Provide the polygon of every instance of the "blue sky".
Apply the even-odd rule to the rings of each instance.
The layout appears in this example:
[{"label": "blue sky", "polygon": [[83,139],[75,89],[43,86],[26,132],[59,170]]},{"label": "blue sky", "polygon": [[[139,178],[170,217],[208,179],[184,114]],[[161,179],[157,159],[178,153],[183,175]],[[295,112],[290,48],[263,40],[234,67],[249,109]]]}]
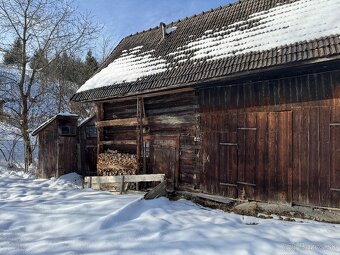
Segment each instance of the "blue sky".
[{"label": "blue sky", "polygon": [[107,36],[111,36],[113,42],[118,42],[124,37],[131,34],[148,29],[148,28],[158,26],[160,22],[168,23],[208,10],[231,3],[236,2],[236,0],[76,0],[75,2],[81,12],[88,11],[91,13],[95,21],[104,26],[103,33]]}]

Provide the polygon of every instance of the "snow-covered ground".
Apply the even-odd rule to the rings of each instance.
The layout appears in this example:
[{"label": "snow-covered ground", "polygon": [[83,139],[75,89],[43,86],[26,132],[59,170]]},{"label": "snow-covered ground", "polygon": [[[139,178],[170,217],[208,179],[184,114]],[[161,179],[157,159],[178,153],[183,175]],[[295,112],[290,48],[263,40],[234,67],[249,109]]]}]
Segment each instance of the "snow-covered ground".
[{"label": "snow-covered ground", "polygon": [[63,255],[86,254],[207,254],[258,254],[262,255],[281,254],[340,254],[340,225],[320,223],[311,221],[288,222],[272,219],[261,219],[225,213],[221,211],[202,207],[185,200],[173,201],[163,198],[155,200],[146,201],[137,195],[115,195],[105,192],[96,192],[89,189],[81,189],[78,176],[74,174],[67,175],[57,180],[34,180],[25,174],[6,171],[0,167],[0,254],[6,255],[19,254]]}]

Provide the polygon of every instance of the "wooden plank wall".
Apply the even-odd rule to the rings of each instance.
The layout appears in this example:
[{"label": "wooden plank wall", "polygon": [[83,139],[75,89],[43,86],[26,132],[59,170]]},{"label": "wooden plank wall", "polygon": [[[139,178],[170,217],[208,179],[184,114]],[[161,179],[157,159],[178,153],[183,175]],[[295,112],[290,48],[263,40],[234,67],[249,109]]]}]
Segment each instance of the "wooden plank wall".
[{"label": "wooden plank wall", "polygon": [[56,176],[57,162],[57,150],[58,146],[57,144],[58,132],[56,123],[56,119],[52,123],[38,134],[39,151],[38,154],[39,160],[37,178],[50,178]]},{"label": "wooden plank wall", "polygon": [[[340,132],[336,123],[340,123],[340,87],[340,71],[325,72],[258,82],[237,84],[230,86],[217,86],[199,91],[199,109],[201,122],[202,151],[200,168],[201,172],[201,188],[204,192],[239,198],[241,195],[263,201],[282,201],[321,206],[340,207],[339,181],[340,171],[339,167],[340,157],[337,143]],[[256,186],[246,185],[231,186],[238,182],[250,182],[254,180]],[[220,143],[232,144],[228,146],[220,146]],[[231,145],[237,143],[237,147]],[[209,151],[209,155],[204,154]]]},{"label": "wooden plank wall", "polygon": [[[136,154],[136,141],[137,137],[136,126],[128,126],[109,126],[104,128],[103,141],[116,141],[116,144],[112,145],[105,145],[103,150],[110,149],[119,150],[120,152],[127,153]],[[120,102],[107,102],[103,104],[104,116],[104,120],[121,119],[136,118],[137,114],[137,99]],[[127,141],[131,141],[130,143]]]},{"label": "wooden plank wall", "polygon": [[148,98],[144,98],[146,116],[148,120],[149,133],[151,136],[172,135],[179,135],[180,141],[179,174],[179,183],[184,188],[187,184],[190,188],[194,188],[198,181],[199,172],[196,166],[198,160],[197,156],[199,148],[199,142],[195,142],[196,130],[196,125],[198,121],[198,112],[197,98],[195,92],[191,91],[191,92],[180,93]]},{"label": "wooden plank wall", "polygon": [[95,118],[93,118],[87,122],[80,127],[78,127],[78,142],[80,147],[79,150],[80,157],[79,162],[79,167],[78,172],[83,176],[89,176],[96,175],[97,153],[97,138],[95,137],[87,137],[86,130],[87,127],[91,126],[95,126]]},{"label": "wooden plank wall", "polygon": [[[194,188],[198,181],[199,171],[196,165],[198,161],[197,155],[199,154],[199,141],[195,141],[199,121],[197,95],[193,90],[188,92],[175,93],[143,98],[144,104],[145,116],[143,119],[143,135],[152,138],[158,136],[169,136],[178,135],[180,138],[180,156],[179,158],[180,174],[178,182],[183,186],[190,185],[190,188]],[[114,149],[126,153],[137,154],[137,124],[131,125],[134,121],[129,121],[123,122],[122,120],[132,120],[137,117],[137,98],[124,101],[112,101],[103,103],[103,117],[99,121],[119,120],[123,125],[103,126],[103,135],[100,139],[103,144],[103,150],[110,149]],[[157,170],[150,168],[148,172],[152,173]]]}]

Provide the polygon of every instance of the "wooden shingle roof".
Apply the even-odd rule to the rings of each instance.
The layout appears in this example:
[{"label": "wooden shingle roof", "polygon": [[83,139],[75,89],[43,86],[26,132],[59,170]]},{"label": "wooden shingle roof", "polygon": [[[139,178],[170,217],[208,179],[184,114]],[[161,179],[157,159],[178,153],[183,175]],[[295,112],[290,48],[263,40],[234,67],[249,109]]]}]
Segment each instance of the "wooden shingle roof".
[{"label": "wooden shingle roof", "polygon": [[261,70],[271,67],[320,59],[340,54],[340,21],[335,10],[340,9],[340,0],[245,0],[166,25],[165,30],[173,30],[163,38],[162,27],[158,27],[124,38],[103,64],[100,70],[79,89],[71,100],[78,101],[92,101],[137,94],[147,91],[156,91],[161,89],[181,86],[256,70]]}]

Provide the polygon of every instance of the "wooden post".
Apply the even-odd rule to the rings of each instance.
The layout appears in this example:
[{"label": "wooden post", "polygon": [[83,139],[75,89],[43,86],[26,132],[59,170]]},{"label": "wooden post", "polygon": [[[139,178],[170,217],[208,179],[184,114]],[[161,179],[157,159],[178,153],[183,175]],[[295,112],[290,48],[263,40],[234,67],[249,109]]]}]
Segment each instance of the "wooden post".
[{"label": "wooden post", "polygon": [[[100,142],[104,140],[104,128],[102,127],[97,127],[97,155],[104,152],[104,144],[103,144]],[[99,122],[104,120],[104,114],[103,103],[97,103],[96,106],[96,121]]]},{"label": "wooden post", "polygon": [[[139,172],[144,173],[146,172],[144,168],[144,166],[141,172],[140,170],[141,162],[143,151],[144,153],[143,144],[143,117],[145,117],[144,108],[144,102],[143,97],[137,97],[137,161]],[[144,164],[144,156],[146,155],[143,155],[143,166]]]},{"label": "wooden post", "polygon": [[124,190],[124,175],[122,175],[120,187],[120,194],[122,194]]}]

